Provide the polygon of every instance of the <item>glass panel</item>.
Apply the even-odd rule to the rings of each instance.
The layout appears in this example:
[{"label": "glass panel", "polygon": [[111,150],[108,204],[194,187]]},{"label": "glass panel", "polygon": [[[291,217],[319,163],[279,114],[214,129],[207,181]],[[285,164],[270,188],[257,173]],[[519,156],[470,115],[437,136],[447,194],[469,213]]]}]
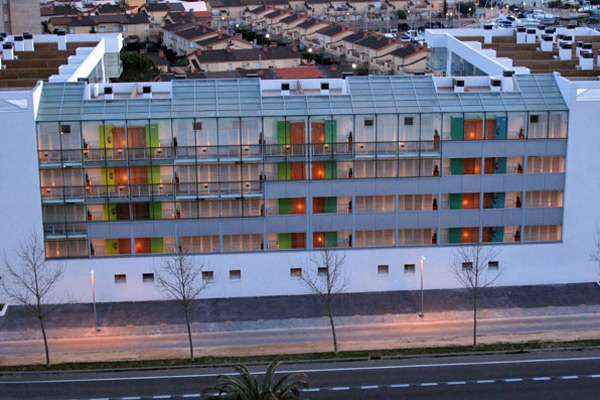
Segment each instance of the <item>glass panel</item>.
[{"label": "glass panel", "polygon": [[568,117],[566,112],[551,112],[549,116],[549,138],[567,138],[567,133]]},{"label": "glass panel", "polygon": [[420,140],[420,118],[419,114],[401,114],[399,117],[399,141],[416,141]]},{"label": "glass panel", "polygon": [[508,124],[507,139],[524,139],[527,135],[526,129],[527,125],[527,113],[521,112],[508,112]]}]

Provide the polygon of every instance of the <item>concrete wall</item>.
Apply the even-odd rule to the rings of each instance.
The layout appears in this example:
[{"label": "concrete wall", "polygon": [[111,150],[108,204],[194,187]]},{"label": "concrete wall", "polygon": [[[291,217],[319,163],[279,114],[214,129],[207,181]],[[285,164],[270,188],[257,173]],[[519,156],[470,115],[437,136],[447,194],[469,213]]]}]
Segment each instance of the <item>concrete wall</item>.
[{"label": "concrete wall", "polygon": [[21,34],[24,32],[28,32],[34,34],[39,34],[42,32],[39,0],[9,0],[10,16],[11,34]]}]

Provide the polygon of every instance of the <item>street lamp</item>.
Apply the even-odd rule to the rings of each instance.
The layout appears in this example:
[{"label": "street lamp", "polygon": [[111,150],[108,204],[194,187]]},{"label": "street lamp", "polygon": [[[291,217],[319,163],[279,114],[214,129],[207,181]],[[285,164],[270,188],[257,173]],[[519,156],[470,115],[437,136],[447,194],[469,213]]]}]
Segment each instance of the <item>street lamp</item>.
[{"label": "street lamp", "polygon": [[355,70],[356,70],[357,66],[357,64],[356,63],[352,63],[352,69]]},{"label": "street lamp", "polygon": [[421,280],[421,312],[420,317],[423,318],[424,318],[424,296],[423,277],[423,268],[425,257],[423,256],[421,256],[420,264]]},{"label": "street lamp", "polygon": [[90,270],[92,289],[93,308],[94,316],[94,326],[95,332],[99,332],[98,325],[97,314],[96,305],[95,292],[95,288],[94,269]]}]

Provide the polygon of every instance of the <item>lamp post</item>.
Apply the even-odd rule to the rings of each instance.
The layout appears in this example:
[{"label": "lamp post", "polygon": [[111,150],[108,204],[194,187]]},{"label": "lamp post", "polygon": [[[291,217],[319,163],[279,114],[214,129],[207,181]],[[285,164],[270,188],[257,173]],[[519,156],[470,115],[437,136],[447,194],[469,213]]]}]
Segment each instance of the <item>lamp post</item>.
[{"label": "lamp post", "polygon": [[421,313],[420,317],[423,318],[424,318],[424,296],[423,277],[423,269],[425,257],[423,256],[421,256],[420,264],[421,280]]},{"label": "lamp post", "polygon": [[94,316],[94,326],[95,332],[98,332],[97,314],[96,305],[95,292],[95,288],[94,269],[90,270],[91,277],[92,291],[93,308]]}]

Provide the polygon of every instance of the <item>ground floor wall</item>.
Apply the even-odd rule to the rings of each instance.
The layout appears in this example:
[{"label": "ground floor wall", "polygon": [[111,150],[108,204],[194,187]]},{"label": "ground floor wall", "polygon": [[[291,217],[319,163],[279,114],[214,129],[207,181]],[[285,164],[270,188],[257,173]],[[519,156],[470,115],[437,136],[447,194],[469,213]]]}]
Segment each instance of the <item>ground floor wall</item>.
[{"label": "ground floor wall", "polygon": [[[344,274],[348,282],[348,292],[390,291],[395,290],[420,290],[420,258],[424,255],[424,289],[456,288],[460,286],[451,271],[450,263],[458,247],[442,248],[364,249],[345,250]],[[319,258],[317,250],[312,252],[304,251],[286,251],[270,253],[248,253],[193,256],[194,263],[204,266],[204,271],[213,271],[214,281],[200,296],[205,298],[292,295],[309,293],[299,278],[291,273],[291,268],[316,269],[315,265],[309,262],[310,257]],[[164,298],[157,284],[143,279],[143,274],[155,273],[165,258],[159,257],[125,257],[115,258],[55,261],[65,266],[65,274],[57,289],[57,298],[63,301],[90,302],[92,294],[90,269],[95,271],[96,300],[100,302],[159,300]],[[596,265],[588,260],[588,253],[575,254],[569,251],[564,243],[553,244],[503,245],[494,247],[498,255],[494,260],[499,262],[500,275],[494,285],[503,286],[586,282],[597,280]],[[377,267],[388,265],[387,269]],[[121,275],[117,280],[115,275]]]}]

